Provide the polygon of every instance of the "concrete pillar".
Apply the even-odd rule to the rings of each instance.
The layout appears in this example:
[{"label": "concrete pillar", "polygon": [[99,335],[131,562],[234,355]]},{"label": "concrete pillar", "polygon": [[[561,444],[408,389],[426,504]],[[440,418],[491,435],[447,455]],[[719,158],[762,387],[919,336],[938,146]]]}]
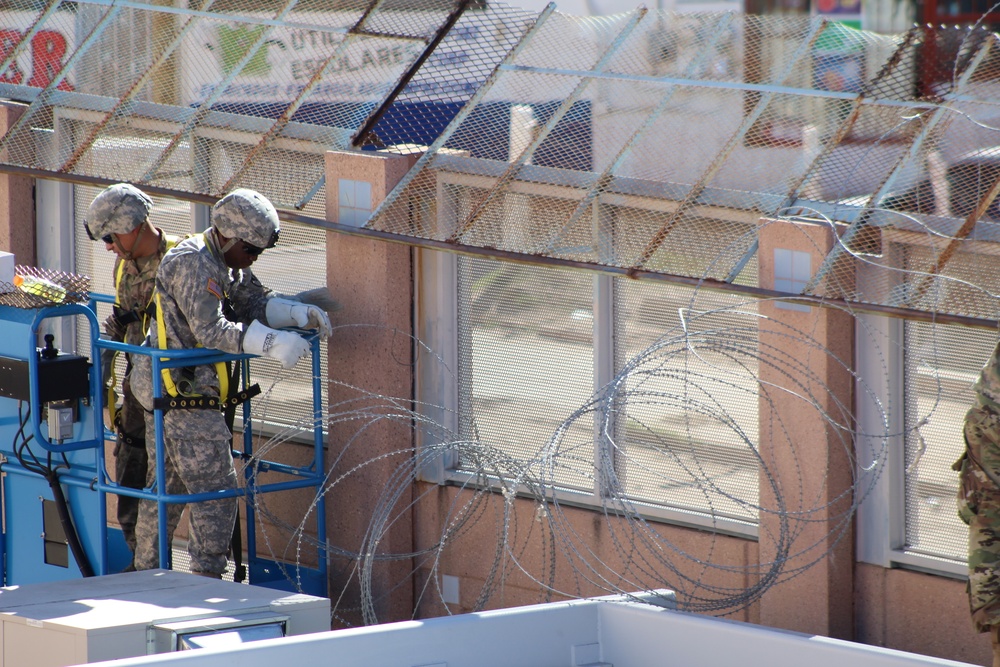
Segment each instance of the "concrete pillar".
[{"label": "concrete pillar", "polygon": [[[762,575],[776,562],[780,563],[779,583],[767,590],[760,602],[760,622],[764,625],[844,639],[853,637],[853,522],[849,515],[852,478],[851,412],[853,383],[854,323],[850,313],[796,302],[764,301],[760,307],[760,448],[764,465],[760,479],[761,516],[759,549]],[[781,220],[762,220],[759,237],[759,282],[762,287],[795,293],[802,289],[821,264],[835,240],[830,226]],[[850,282],[838,275],[839,286]]]},{"label": "concrete pillar", "polygon": [[[412,462],[413,430],[407,418],[380,420],[375,416],[386,412],[384,396],[403,400],[407,409],[412,395],[412,346],[413,264],[410,246],[332,233],[327,236],[327,283],[332,294],[344,307],[335,315],[335,330],[329,342],[329,405],[334,414],[354,413],[352,419],[332,420],[329,431],[328,459],[334,467],[333,478],[351,472],[327,494],[329,542],[352,553],[364,549],[378,553],[404,554],[413,550],[409,487],[388,510],[382,506],[386,493],[396,491],[410,479],[408,467]],[[414,164],[419,155],[401,155],[378,152],[331,152],[326,154],[327,220],[360,226],[367,217],[365,211],[375,208]],[[413,606],[410,560],[382,562],[375,557],[369,590],[380,622],[411,618]],[[362,564],[334,556],[331,561],[331,590],[340,590],[349,583],[349,595],[359,594],[358,581]],[[367,532],[381,510],[384,530],[375,535]],[[350,618],[351,623],[361,623],[361,618]],[[341,600],[341,607],[354,606]]]},{"label": "concrete pillar", "polygon": [[[17,264],[35,266],[37,262],[35,236],[34,178],[0,173],[0,250],[14,253]],[[0,136],[4,136],[10,128],[28,108],[26,105],[7,101],[0,101]],[[0,156],[7,157],[5,152]]]}]

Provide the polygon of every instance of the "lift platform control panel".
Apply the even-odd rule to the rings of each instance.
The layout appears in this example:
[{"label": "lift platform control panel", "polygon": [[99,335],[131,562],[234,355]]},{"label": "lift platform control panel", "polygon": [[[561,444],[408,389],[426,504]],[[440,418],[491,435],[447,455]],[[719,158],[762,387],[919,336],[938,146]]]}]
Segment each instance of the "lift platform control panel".
[{"label": "lift platform control panel", "polygon": [[[90,363],[86,357],[58,352],[53,355],[45,356],[46,348],[38,348],[38,385],[39,399],[40,403],[88,397],[90,393],[89,380]],[[26,401],[30,400],[29,362],[25,360],[0,356],[0,396]]]}]

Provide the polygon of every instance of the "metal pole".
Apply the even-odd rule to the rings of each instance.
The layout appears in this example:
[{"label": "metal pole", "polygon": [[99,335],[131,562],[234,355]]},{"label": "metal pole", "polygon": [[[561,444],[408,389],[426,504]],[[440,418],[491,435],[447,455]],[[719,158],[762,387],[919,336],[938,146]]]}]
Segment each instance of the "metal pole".
[{"label": "metal pole", "polygon": [[494,70],[447,127],[437,138],[381,203],[375,212],[390,209],[410,184],[434,158],[438,150],[442,148],[496,83],[501,67],[518,57],[532,37],[555,10],[555,4],[550,2],[539,15],[534,24]]}]

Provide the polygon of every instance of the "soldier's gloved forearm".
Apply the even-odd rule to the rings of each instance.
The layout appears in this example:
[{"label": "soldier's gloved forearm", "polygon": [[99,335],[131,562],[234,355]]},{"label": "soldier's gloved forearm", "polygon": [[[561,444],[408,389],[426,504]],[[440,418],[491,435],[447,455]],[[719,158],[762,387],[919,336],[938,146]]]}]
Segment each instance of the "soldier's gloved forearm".
[{"label": "soldier's gloved forearm", "polygon": [[309,353],[309,343],[299,335],[293,332],[277,330],[264,325],[255,319],[246,329],[243,341],[243,351],[248,353],[268,356],[279,361],[286,370],[292,368],[298,360]]},{"label": "soldier's gloved forearm", "polygon": [[301,328],[311,328],[318,329],[321,336],[325,338],[330,335],[332,328],[329,318],[326,313],[314,305],[277,297],[270,297],[266,303],[266,317],[268,324],[272,327],[279,327],[295,326]]}]

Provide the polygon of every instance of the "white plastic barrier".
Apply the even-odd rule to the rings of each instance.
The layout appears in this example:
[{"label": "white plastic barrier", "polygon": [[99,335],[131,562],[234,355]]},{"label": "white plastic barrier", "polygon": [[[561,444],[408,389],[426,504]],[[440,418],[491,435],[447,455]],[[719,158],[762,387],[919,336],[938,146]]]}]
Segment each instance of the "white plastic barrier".
[{"label": "white plastic barrier", "polygon": [[386,667],[696,667],[845,667],[959,666],[967,664],[832,639],[776,630],[739,622],[710,618],[641,604],[599,599],[533,606],[260,641],[222,649],[212,648],[93,664],[120,667],[139,665],[174,665],[186,667],[264,667],[304,665]]}]

